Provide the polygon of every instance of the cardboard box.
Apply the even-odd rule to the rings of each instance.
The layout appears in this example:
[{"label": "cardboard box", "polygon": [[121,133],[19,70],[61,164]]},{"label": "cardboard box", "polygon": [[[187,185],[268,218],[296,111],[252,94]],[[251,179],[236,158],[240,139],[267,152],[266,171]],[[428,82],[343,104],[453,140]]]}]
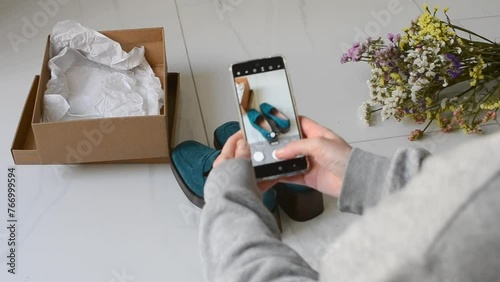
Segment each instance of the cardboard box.
[{"label": "cardboard box", "polygon": [[239,77],[235,79],[235,82],[239,84],[244,84],[244,91],[241,99],[240,106],[243,112],[247,112],[251,107],[252,105],[253,95],[253,91],[250,87],[248,80],[246,77]]},{"label": "cardboard box", "polygon": [[143,29],[108,31],[102,33],[121,44],[124,50],[128,51],[137,46],[144,46],[146,51],[146,58],[161,82],[163,90],[168,89],[165,99],[165,105],[158,116],[149,116],[95,119],[45,123],[41,121],[43,105],[43,97],[50,74],[47,64],[49,57],[49,39],[47,43],[40,77],[36,76],[27,99],[11,149],[15,164],[77,164],[100,163],[164,163],[169,162],[169,153],[172,145],[179,80],[179,74],[167,74],[164,33],[163,28]]}]

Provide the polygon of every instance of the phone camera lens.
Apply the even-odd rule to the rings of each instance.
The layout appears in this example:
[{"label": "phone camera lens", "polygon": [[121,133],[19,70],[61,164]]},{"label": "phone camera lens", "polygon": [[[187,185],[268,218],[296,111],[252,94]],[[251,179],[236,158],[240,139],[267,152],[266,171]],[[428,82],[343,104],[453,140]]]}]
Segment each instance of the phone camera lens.
[{"label": "phone camera lens", "polygon": [[255,63],[256,68],[257,67],[260,66],[260,63]]},{"label": "phone camera lens", "polygon": [[273,66],[269,66],[269,70],[272,70],[273,68]]},{"label": "phone camera lens", "polygon": [[257,72],[257,69],[254,68],[253,71],[254,73]]}]

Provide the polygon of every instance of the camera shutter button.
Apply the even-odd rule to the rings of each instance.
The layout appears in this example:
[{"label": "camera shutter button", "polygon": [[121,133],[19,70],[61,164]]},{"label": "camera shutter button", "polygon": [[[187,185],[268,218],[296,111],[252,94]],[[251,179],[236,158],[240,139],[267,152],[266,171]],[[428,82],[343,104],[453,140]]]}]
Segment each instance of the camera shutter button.
[{"label": "camera shutter button", "polygon": [[262,152],[258,151],[253,154],[253,159],[257,162],[262,162],[265,158],[264,154]]}]

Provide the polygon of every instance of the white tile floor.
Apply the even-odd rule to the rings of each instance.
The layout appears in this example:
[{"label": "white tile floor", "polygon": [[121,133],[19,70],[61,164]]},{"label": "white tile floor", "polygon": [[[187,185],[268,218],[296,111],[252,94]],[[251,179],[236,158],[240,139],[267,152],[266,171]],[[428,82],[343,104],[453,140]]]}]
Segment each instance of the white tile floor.
[{"label": "white tile floor", "polygon": [[[41,3],[54,2],[49,0],[1,1],[0,6],[0,87],[4,101],[0,105],[2,132],[0,157],[3,170],[12,164],[9,147],[32,77],[39,72],[46,37],[57,20],[73,19],[98,30],[159,26],[166,27],[168,70],[181,72],[181,103],[177,142],[190,139],[211,144],[213,130],[223,122],[236,119],[236,110],[233,106],[231,83],[227,67],[237,61],[280,53],[287,57],[299,111],[332,128],[356,146],[390,156],[398,146],[422,146],[434,152],[442,151],[469,140],[481,137],[434,133],[422,142],[410,143],[405,137],[414,126],[390,121],[382,125],[366,128],[358,121],[357,106],[367,98],[366,80],[368,76],[367,66],[359,64],[339,65],[339,58],[343,47],[349,44],[361,34],[376,36],[398,31],[419,14],[422,1],[398,0],[368,1],[354,0],[339,4],[334,1],[277,0],[271,1],[187,0],[143,1],[121,0],[58,0],[57,9],[43,22]],[[197,245],[199,212],[182,194],[167,165],[116,166],[18,167],[19,192],[18,273],[14,276],[6,273],[7,234],[6,229],[6,191],[0,192],[0,281],[203,281]],[[337,212],[334,199],[326,199],[326,212],[319,217],[306,223],[293,222],[283,213],[283,238],[304,256],[314,266],[318,265],[325,246],[339,235],[357,217]],[[477,0],[472,6],[468,0],[427,2],[450,6],[450,15],[462,25],[477,30],[491,38],[499,39],[500,7],[496,0]],[[8,39],[8,33],[21,34],[23,25],[38,15],[38,26],[16,50]],[[499,130],[500,126],[494,123],[484,128],[488,135]]]}]

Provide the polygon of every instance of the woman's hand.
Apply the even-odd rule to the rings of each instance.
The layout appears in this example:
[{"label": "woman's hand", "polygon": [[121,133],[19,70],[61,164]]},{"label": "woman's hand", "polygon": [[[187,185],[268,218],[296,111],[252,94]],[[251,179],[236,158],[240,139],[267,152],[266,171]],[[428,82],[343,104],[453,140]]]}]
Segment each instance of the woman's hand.
[{"label": "woman's hand", "polygon": [[281,159],[289,159],[303,155],[308,157],[309,161],[309,171],[305,174],[295,176],[280,180],[283,182],[290,182],[309,186],[316,189],[321,192],[336,197],[340,195],[344,175],[346,167],[352,147],[340,137],[328,129],[305,117],[300,117],[300,121],[304,138],[290,143],[286,146],[276,152],[276,156]]},{"label": "woman's hand", "polygon": [[[213,167],[216,167],[222,163],[227,160],[238,158],[245,159],[250,159],[250,149],[248,144],[244,138],[244,133],[240,130],[229,138],[222,149],[221,153],[218,157],[214,162]],[[267,190],[273,186],[279,181],[276,180],[260,182],[259,181],[258,186],[259,190],[263,191]]]},{"label": "woman's hand", "polygon": [[220,154],[214,162],[213,167],[216,167],[226,160],[237,158],[248,159],[250,158],[250,149],[246,141],[245,141],[243,132],[240,130],[229,138],[222,149]]}]

